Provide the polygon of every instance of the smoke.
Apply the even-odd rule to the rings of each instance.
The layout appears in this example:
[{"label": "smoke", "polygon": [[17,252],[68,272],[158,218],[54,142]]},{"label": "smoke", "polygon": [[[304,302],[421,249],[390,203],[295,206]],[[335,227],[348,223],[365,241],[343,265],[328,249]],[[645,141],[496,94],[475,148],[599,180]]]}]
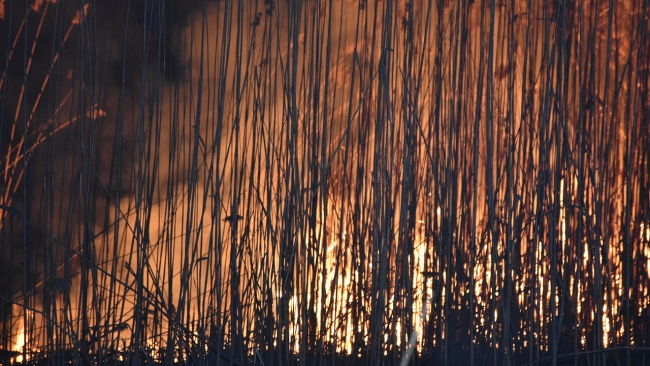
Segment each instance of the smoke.
[{"label": "smoke", "polygon": [[[96,240],[115,226],[116,216],[112,214],[119,202],[135,194],[135,158],[140,124],[144,124],[145,109],[154,101],[149,86],[156,82],[163,89],[173,83],[180,85],[184,76],[183,55],[179,53],[178,37],[198,8],[197,2],[162,2],[158,4],[126,1],[103,2],[82,5],[69,1],[8,1],[2,3],[1,35],[2,77],[0,89],[3,95],[0,149],[2,168],[1,226],[3,238],[2,280],[9,285],[3,287],[3,317],[10,320],[13,301],[51,317],[62,304],[63,296],[72,290],[74,299],[79,298],[79,289],[89,283],[80,273],[117,254],[106,254]],[[48,283],[66,283],[75,285],[52,290]],[[13,341],[10,330],[3,332],[3,345]]]}]

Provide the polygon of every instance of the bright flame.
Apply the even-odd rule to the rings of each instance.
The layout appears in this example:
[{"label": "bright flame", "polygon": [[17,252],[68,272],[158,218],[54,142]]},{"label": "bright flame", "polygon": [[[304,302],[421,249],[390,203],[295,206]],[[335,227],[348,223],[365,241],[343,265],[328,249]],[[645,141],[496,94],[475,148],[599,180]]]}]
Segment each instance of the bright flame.
[{"label": "bright flame", "polygon": [[[21,327],[16,337],[14,351],[21,352],[22,352],[24,348],[26,343],[26,339],[27,335],[25,333],[24,327]],[[23,354],[17,356],[15,360],[17,363],[21,363],[26,360],[23,360]]]}]

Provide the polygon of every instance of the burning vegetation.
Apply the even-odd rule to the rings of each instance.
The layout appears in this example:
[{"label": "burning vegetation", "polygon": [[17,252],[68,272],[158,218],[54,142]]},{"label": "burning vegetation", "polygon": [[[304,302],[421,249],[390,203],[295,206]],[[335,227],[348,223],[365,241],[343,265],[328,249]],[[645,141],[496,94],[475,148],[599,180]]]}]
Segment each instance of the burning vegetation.
[{"label": "burning vegetation", "polygon": [[60,0],[0,0],[2,122],[0,126],[0,305],[0,365],[228,364],[293,365],[383,364],[444,365],[638,365],[650,358],[650,193],[650,37],[647,0],[524,1],[248,0],[83,3]]}]

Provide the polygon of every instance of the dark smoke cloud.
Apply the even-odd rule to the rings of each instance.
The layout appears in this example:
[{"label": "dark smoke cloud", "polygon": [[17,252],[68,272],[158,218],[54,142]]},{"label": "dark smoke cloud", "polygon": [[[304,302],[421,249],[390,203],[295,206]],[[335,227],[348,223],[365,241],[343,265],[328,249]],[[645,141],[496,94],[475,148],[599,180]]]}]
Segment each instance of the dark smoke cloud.
[{"label": "dark smoke cloud", "polygon": [[[110,218],[108,212],[115,201],[132,194],[133,145],[140,103],[147,103],[147,83],[157,79],[166,84],[180,83],[185,77],[187,67],[179,50],[182,31],[203,2],[197,1],[96,1],[82,5],[77,1],[8,0],[0,3],[4,8],[0,18],[0,70],[2,74],[0,128],[1,193],[12,190],[11,202],[2,202],[0,280],[10,286],[2,286],[1,297],[12,299],[23,285],[23,274],[28,273],[27,287],[43,291],[45,264],[60,263],[56,268],[48,268],[45,276],[66,276],[78,271],[79,258],[72,253],[81,251],[95,233],[93,227],[102,225]],[[18,161],[14,168],[12,182],[4,173],[7,160]],[[0,306],[0,318],[10,314],[10,303]],[[22,140],[27,159],[19,159],[23,154],[16,150]],[[63,268],[65,257],[72,258],[71,266]],[[17,176],[23,177],[16,186]]]}]

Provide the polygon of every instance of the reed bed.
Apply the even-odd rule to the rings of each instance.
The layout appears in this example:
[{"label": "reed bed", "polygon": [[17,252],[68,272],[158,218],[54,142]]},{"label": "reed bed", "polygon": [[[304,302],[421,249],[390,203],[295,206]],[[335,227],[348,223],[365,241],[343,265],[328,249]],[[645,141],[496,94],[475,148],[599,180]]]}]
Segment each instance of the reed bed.
[{"label": "reed bed", "polygon": [[645,0],[410,1],[324,0],[93,2],[4,0],[0,5],[2,52],[0,151],[0,281],[0,364],[313,365],[363,364],[474,365],[635,365],[649,362],[650,310],[650,96],[649,2]]}]

